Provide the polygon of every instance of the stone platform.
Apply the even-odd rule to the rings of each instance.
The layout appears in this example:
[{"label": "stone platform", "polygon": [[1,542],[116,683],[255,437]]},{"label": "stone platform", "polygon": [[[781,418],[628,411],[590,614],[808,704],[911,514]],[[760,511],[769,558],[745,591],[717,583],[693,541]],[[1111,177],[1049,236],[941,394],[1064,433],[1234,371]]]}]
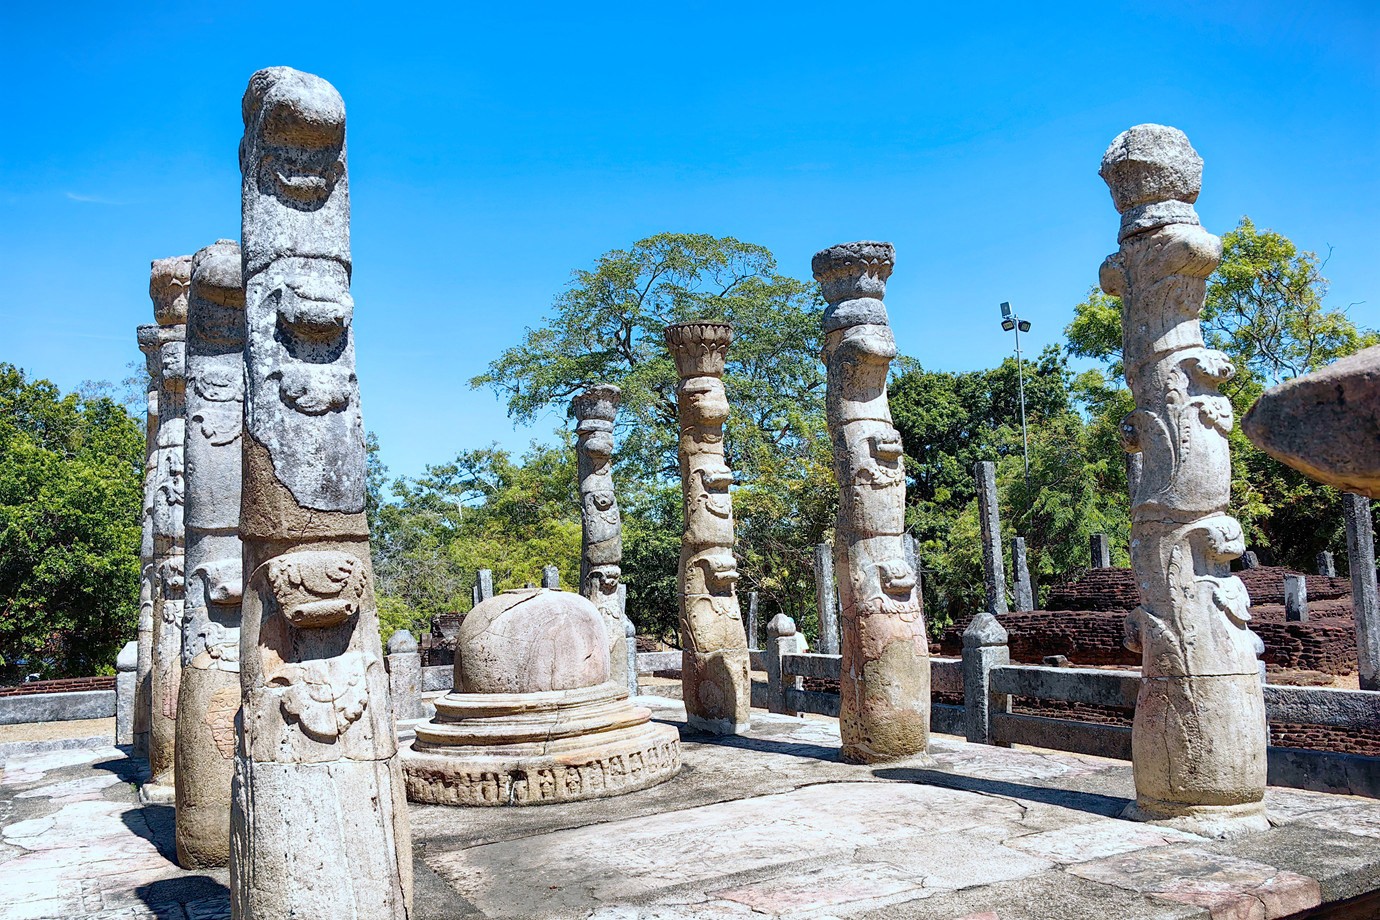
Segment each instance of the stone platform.
[{"label": "stone platform", "polygon": [[[754,709],[752,732],[737,738],[683,733],[683,773],[671,782],[626,796],[533,808],[481,809],[412,805],[417,918],[594,918],[598,920],[703,920],[707,918],[930,918],[982,920],[1345,917],[1380,917],[1380,801],[1271,788],[1267,800],[1276,828],[1235,842],[1213,841],[1113,818],[1133,795],[1128,763],[1053,752],[980,746],[937,734],[932,764],[913,759],[879,767],[839,763],[834,720],[773,716]],[[67,918],[190,920],[229,917],[225,873],[184,873],[173,864],[171,808],[139,805],[130,783],[138,775],[122,750],[67,741],[0,747],[5,762],[0,787],[0,920]],[[684,712],[674,701],[640,697],[659,720],[684,727]]]}]

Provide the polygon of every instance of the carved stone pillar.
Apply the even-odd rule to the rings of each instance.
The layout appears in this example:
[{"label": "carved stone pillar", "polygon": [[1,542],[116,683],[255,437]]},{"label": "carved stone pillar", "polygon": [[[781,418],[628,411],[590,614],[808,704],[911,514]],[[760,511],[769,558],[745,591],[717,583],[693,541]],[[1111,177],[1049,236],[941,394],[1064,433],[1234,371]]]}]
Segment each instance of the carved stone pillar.
[{"label": "carved stone pillar", "polygon": [[172,792],[184,598],[184,521],[185,335],[191,256],[184,256],[153,261],[149,287],[157,325],[141,328],[142,339],[156,343],[158,355],[158,429],[155,442],[151,513],[153,544],[153,630],[151,638],[150,765],[151,786],[148,794],[159,800],[171,800]]},{"label": "carved stone pillar", "polygon": [[185,869],[229,865],[230,807],[236,735],[234,719],[240,707],[239,645],[242,586],[242,553],[238,530],[241,484],[245,320],[240,248],[234,241],[220,240],[193,256],[186,343],[186,407],[185,474],[186,588],[176,740],[176,844],[179,864]]},{"label": "carved stone pillar", "polygon": [[604,618],[610,639],[609,652],[611,674],[626,675],[629,655],[619,594],[619,581],[621,573],[622,525],[612,478],[613,429],[620,395],[620,389],[611,385],[596,385],[572,399],[572,412],[576,419],[578,477],[582,508],[581,593],[594,604]]},{"label": "carved stone pillar", "polygon": [[1264,809],[1267,730],[1257,657],[1259,639],[1248,629],[1250,601],[1243,583],[1229,572],[1230,561],[1244,553],[1243,529],[1226,511],[1230,496],[1229,433],[1233,423],[1232,406],[1217,388],[1235,372],[1225,354],[1205,347],[1198,321],[1208,278],[1221,258],[1221,241],[1203,229],[1193,208],[1201,183],[1202,162],[1180,130],[1145,124],[1119,135],[1103,157],[1101,171],[1121,218],[1120,250],[1104,261],[1100,276],[1103,291],[1122,298],[1125,374],[1137,407],[1121,424],[1125,450],[1142,454],[1142,474],[1132,502],[1131,556],[1142,604],[1127,617],[1128,647],[1143,654],[1142,678],[1133,727],[1133,765],[1138,798],[1126,815],[1212,836],[1230,836],[1268,827]]},{"label": "carved stone pillar", "polygon": [[679,459],[683,488],[684,526],[679,569],[683,696],[689,724],[696,729],[722,734],[746,732],[750,721],[750,678],[747,640],[736,590],[738,573],[733,552],[734,532],[730,487],[733,475],[725,461],[722,429],[730,411],[722,380],[732,326],[713,322],[695,322],[668,326],[664,332],[680,378],[677,390],[680,435]]},{"label": "carved stone pillar", "polygon": [[842,630],[840,700],[841,757],[849,762],[877,762],[926,752],[929,740],[930,670],[922,601],[917,574],[906,560],[904,540],[905,480],[901,439],[892,422],[886,388],[889,363],[897,351],[882,299],[894,264],[894,249],[890,243],[858,242],[835,246],[815,254],[811,267],[828,304],[823,316],[823,360],[827,367],[826,409],[841,497],[834,538]]},{"label": "carved stone pillar", "polygon": [[146,444],[141,523],[140,584],[140,602],[137,636],[136,686],[133,719],[133,755],[147,759],[149,755],[151,720],[151,680],[155,615],[155,600],[158,594],[154,561],[153,508],[157,465],[156,458],[158,419],[158,380],[160,365],[157,325],[139,328],[138,334],[139,346],[144,353],[151,384],[147,394],[146,425]]},{"label": "carved stone pillar", "polygon": [[243,100],[245,132],[241,145],[243,270],[246,291],[245,418],[241,517],[244,587],[241,635],[242,729],[232,790],[231,897],[236,920],[367,918],[405,920],[411,910],[411,840],[374,596],[365,507],[365,438],[355,369],[344,104],[336,89],[318,77],[279,66],[254,73]]}]

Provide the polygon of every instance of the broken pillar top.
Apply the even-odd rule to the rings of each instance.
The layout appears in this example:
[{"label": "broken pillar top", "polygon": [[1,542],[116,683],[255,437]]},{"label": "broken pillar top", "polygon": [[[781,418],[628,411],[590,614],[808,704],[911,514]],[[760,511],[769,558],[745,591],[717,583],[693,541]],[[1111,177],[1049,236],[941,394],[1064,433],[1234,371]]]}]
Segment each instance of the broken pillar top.
[{"label": "broken pillar top", "polygon": [[163,326],[184,324],[187,320],[187,305],[191,281],[192,255],[185,255],[153,260],[151,265],[149,293],[154,305],[154,313],[157,324]]}]

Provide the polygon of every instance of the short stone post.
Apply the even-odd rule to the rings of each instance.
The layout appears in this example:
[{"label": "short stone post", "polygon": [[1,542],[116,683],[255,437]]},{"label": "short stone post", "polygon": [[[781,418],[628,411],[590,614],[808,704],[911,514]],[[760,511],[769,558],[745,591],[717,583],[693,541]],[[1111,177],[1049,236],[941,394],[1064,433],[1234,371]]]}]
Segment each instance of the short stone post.
[{"label": "short stone post", "polygon": [[[765,661],[767,674],[767,709],[773,713],[799,716],[798,712],[786,707],[786,682],[783,659],[785,655],[797,653],[799,648],[796,625],[792,619],[783,613],[779,613],[768,623]],[[790,679],[790,688],[803,690],[803,678],[795,677]]]},{"label": "short stone post", "polygon": [[[640,689],[638,677],[636,642],[636,629],[630,618],[625,615],[623,619],[624,623],[624,632],[627,651],[626,662],[626,680],[631,698],[639,695]],[[620,584],[620,588],[625,592],[627,587]]]},{"label": "short stone post", "polygon": [[975,617],[964,632],[962,662],[964,689],[964,714],[966,739],[971,742],[989,744],[993,743],[992,713],[1011,712],[1010,696],[991,693],[990,677],[992,668],[1010,664],[1007,632],[994,615],[984,611]]},{"label": "short stone post", "polygon": [[1247,569],[1256,568],[1259,564],[1258,556],[1254,551],[1248,550],[1241,556],[1243,568]]},{"label": "short stone post", "polygon": [[393,706],[395,723],[421,718],[423,714],[419,695],[421,691],[421,657],[418,642],[407,629],[399,629],[393,633],[386,646],[385,664],[389,678],[390,694]]},{"label": "short stone post", "polygon": [[1316,559],[1316,567],[1318,575],[1329,577],[1336,577],[1336,570],[1333,555],[1330,551],[1324,551],[1317,554]]},{"label": "short stone post", "polygon": [[828,543],[818,543],[814,549],[814,566],[817,591],[817,606],[820,629],[820,634],[818,647],[821,654],[839,654],[839,632],[838,609],[832,545]]},{"label": "short stone post", "polygon": [[1284,575],[1284,602],[1286,621],[1303,622],[1308,621],[1308,604],[1306,582],[1305,575]]},{"label": "short stone post", "polygon": [[1013,538],[1013,576],[1015,581],[1014,590],[1016,611],[1030,611],[1036,609],[1028,567],[1025,541],[1023,537],[1018,536]]},{"label": "short stone post", "polygon": [[1007,614],[1009,610],[1007,605],[1004,566],[994,462],[980,461],[975,464],[984,569],[984,583],[987,609],[999,616]]},{"label": "short stone post", "polygon": [[1345,520],[1358,654],[1360,688],[1366,690],[1380,690],[1380,599],[1377,595],[1376,565],[1370,499],[1348,491],[1342,494]]},{"label": "short stone post", "polygon": [[543,568],[542,574],[541,587],[556,590],[560,590],[560,577],[559,568],[554,565],[548,565]]},{"label": "short stone post", "polygon": [[748,642],[749,650],[758,648],[759,637],[758,604],[758,593],[754,591],[748,593],[748,611],[747,622]]},{"label": "short stone post", "polygon": [[139,644],[136,639],[123,646],[116,660],[117,679],[116,684],[116,720],[115,745],[132,745],[134,738],[133,724],[135,700],[138,678]]},{"label": "short stone post", "polygon": [[479,569],[476,575],[476,581],[478,600],[479,603],[492,597],[494,593],[492,571],[488,569]]},{"label": "short stone post", "polygon": [[1093,534],[1090,538],[1090,569],[1103,569],[1111,567],[1110,542],[1107,534]]}]

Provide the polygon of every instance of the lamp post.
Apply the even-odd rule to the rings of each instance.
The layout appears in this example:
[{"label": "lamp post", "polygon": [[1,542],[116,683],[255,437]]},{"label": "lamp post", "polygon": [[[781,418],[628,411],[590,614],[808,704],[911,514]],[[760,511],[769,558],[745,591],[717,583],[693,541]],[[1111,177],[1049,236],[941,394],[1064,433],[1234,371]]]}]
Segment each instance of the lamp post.
[{"label": "lamp post", "polygon": [[1001,326],[1003,331],[1015,331],[1015,350],[1017,359],[1019,395],[1023,441],[1023,452],[1025,479],[1028,488],[1029,482],[1028,438],[1026,424],[1023,384],[1023,367],[1021,358],[1020,333],[1031,331],[1031,322],[1020,319],[1012,310],[1009,302],[1003,302],[1001,306],[1002,318]]}]

